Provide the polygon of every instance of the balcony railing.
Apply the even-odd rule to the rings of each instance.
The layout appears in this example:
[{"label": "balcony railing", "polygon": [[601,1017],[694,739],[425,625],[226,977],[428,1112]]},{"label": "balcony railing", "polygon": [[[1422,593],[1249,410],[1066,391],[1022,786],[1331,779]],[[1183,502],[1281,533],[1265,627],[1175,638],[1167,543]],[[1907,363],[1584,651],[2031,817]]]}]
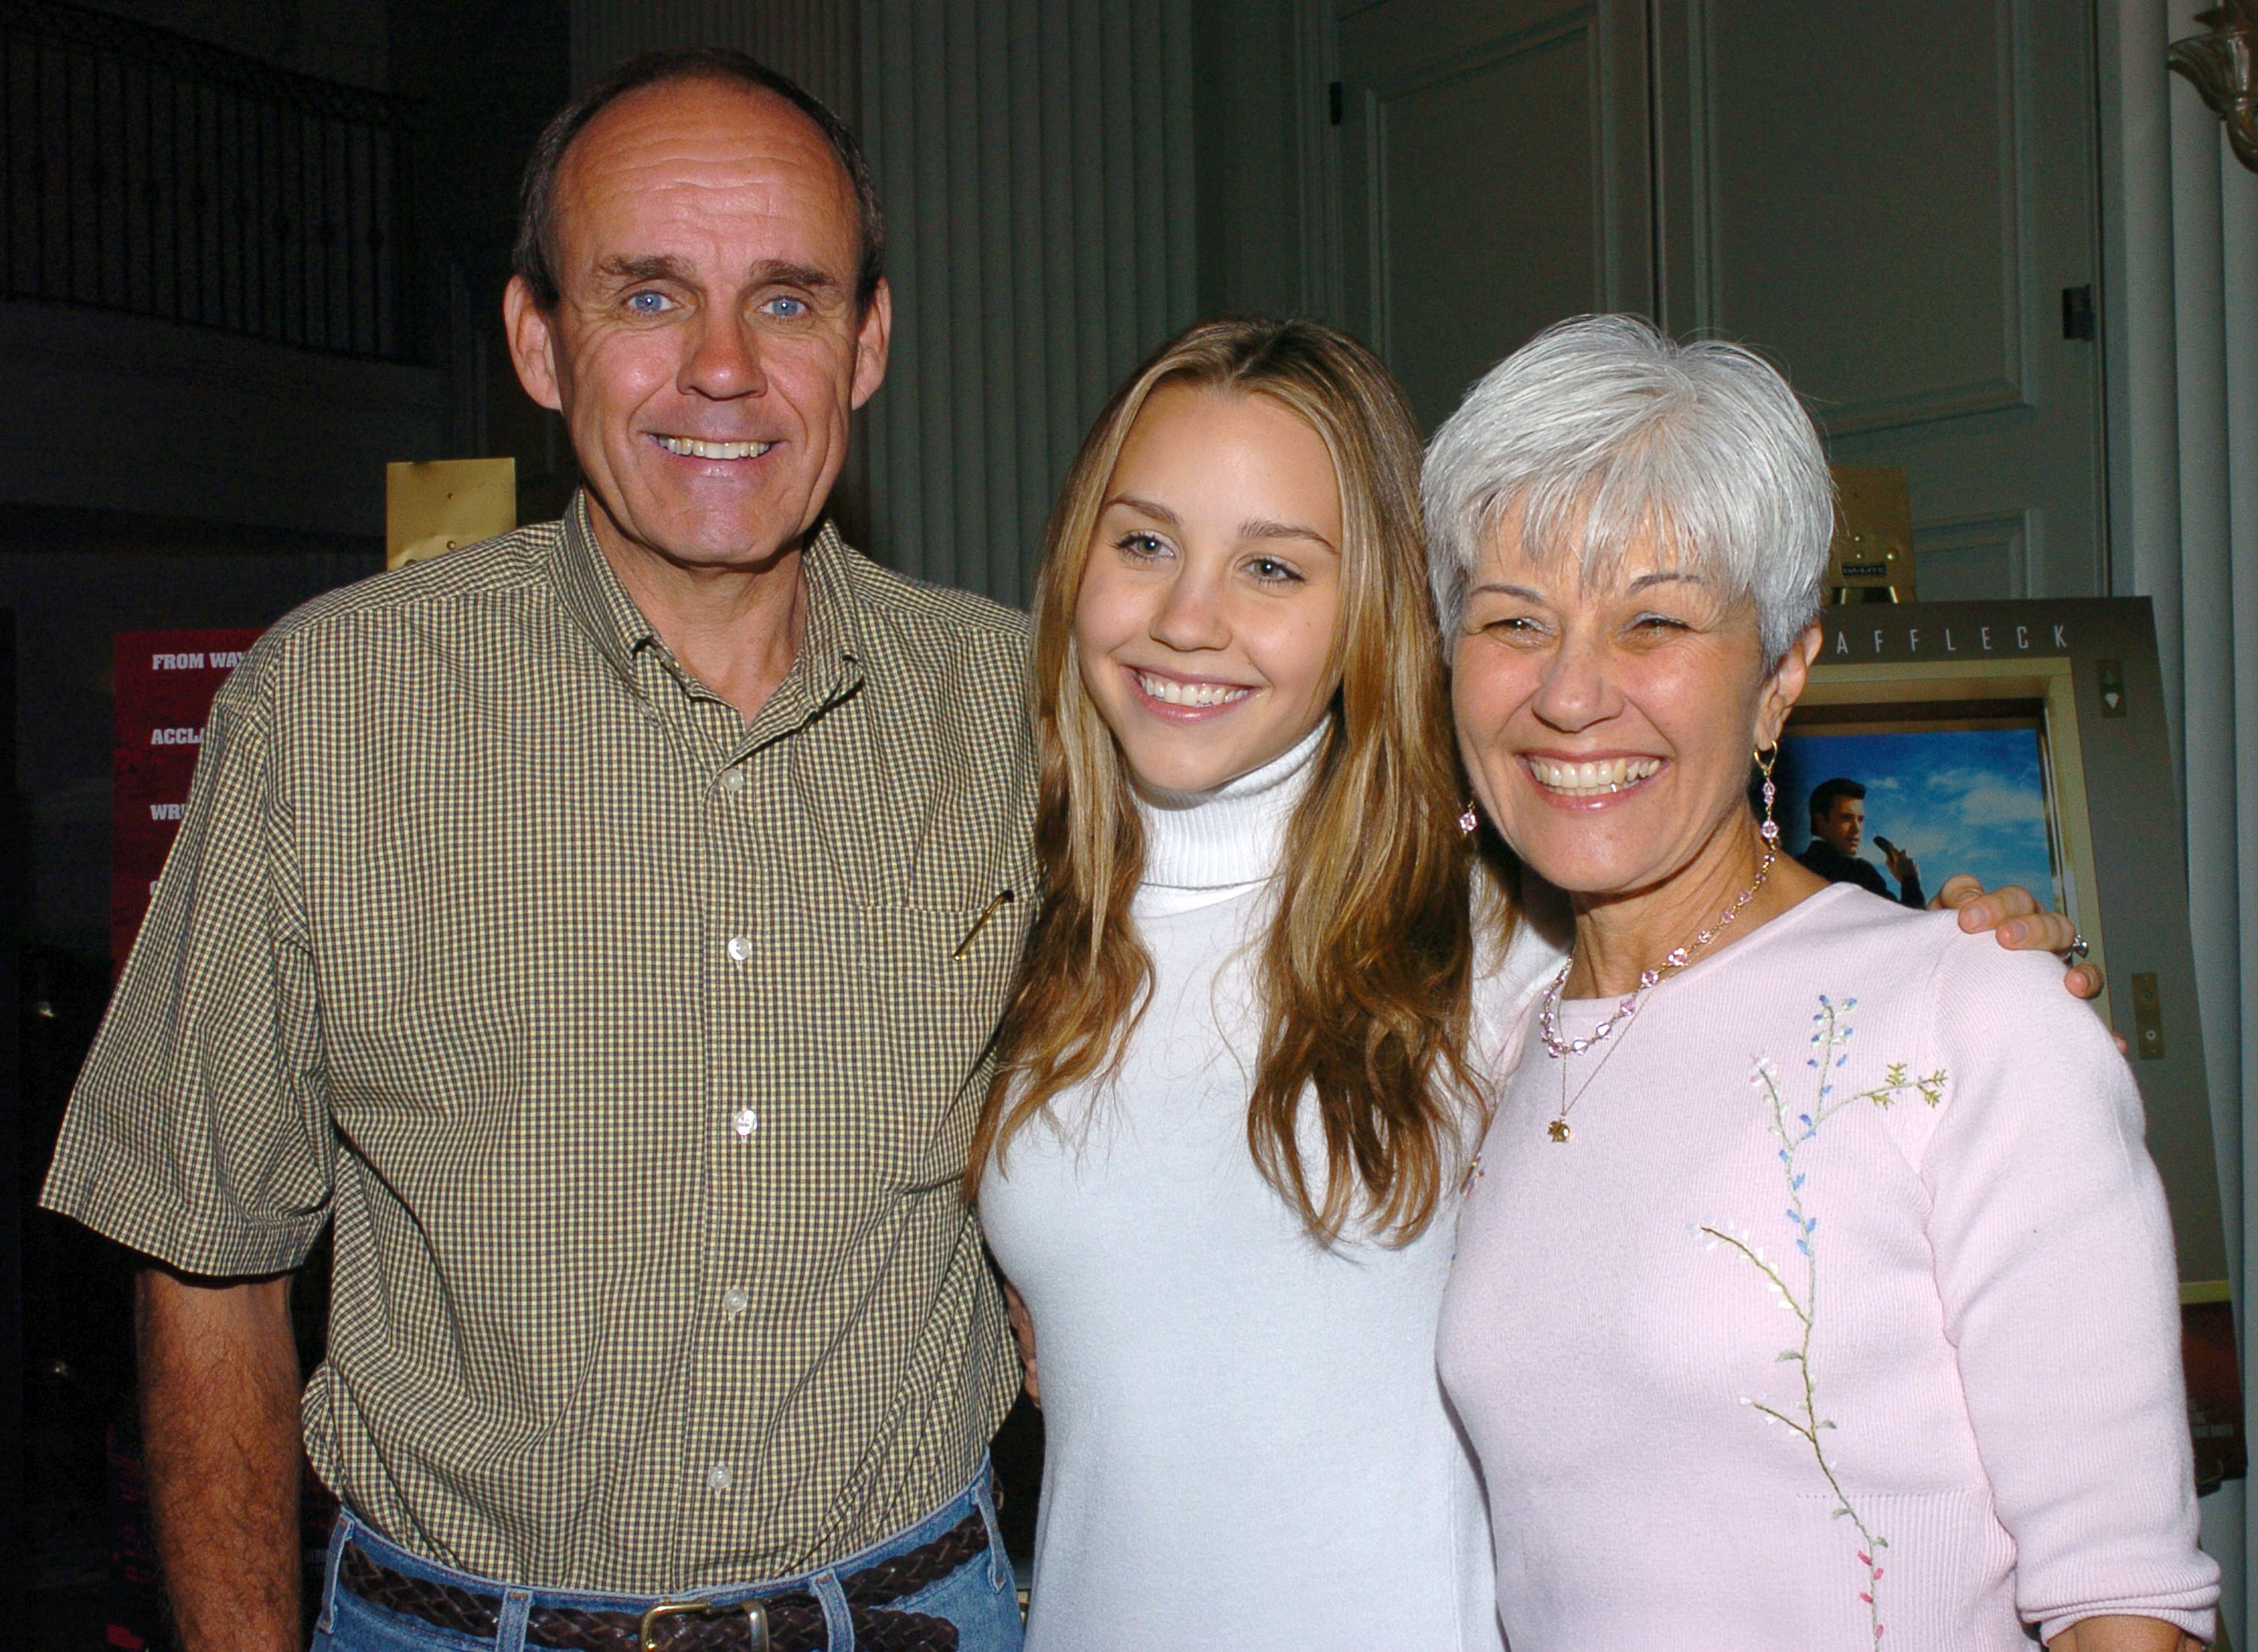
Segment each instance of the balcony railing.
[{"label": "balcony railing", "polygon": [[390,360],[414,357],[404,290],[410,278],[408,133],[400,103],[375,93],[291,74],[164,30],[53,0],[0,0],[0,141],[4,141],[4,177],[0,177],[0,288],[7,298],[51,301],[154,316],[320,351]]}]

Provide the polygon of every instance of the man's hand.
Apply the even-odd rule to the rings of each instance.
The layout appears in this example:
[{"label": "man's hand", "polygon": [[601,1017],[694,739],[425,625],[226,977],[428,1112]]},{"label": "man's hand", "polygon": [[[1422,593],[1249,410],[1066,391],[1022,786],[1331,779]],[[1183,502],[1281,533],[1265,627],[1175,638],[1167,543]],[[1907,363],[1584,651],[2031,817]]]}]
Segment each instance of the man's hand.
[{"label": "man's hand", "polygon": [[1901,884],[1909,884],[1918,878],[1918,863],[1906,852],[1893,846],[1880,845],[1878,840],[1878,846],[1882,848],[1885,865],[1891,875]]},{"label": "man's hand", "polygon": [[1040,1408],[1041,1403],[1037,1366],[1035,1336],[1031,1315],[1021,1296],[1009,1281],[1005,1280],[1003,1286],[1007,1308],[1007,1316],[1019,1347],[1025,1372],[1024,1386],[1030,1400]]},{"label": "man's hand", "polygon": [[289,1278],[202,1280],[151,1265],[136,1277],[135,1326],[140,1378],[144,1454],[159,1556],[184,1652],[296,1652],[301,1641],[298,1501],[302,1457],[298,1364],[288,1311]]},{"label": "man's hand", "polygon": [[[1977,878],[1963,873],[1947,880],[1931,904],[1935,910],[1956,909],[1962,930],[1973,934],[1992,931],[2002,947],[2066,954],[2077,932],[2069,917],[2046,910],[2027,890],[2013,884],[1986,894]],[[2105,984],[2098,968],[2082,961],[2068,968],[2063,986],[2078,998],[2090,1000],[2098,996]]]},{"label": "man's hand", "polygon": [[2108,1615],[2083,1619],[2048,1643],[2049,1652],[2204,1652],[2204,1644],[2166,1621],[2143,1617]]}]

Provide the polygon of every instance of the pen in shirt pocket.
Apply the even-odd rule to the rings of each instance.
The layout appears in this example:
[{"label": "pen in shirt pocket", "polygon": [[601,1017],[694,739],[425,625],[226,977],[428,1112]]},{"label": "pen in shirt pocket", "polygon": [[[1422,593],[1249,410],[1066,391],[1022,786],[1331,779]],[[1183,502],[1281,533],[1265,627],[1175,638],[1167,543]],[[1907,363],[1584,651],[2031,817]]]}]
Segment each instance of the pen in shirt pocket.
[{"label": "pen in shirt pocket", "polygon": [[990,900],[950,955],[951,961],[962,961],[966,958],[971,946],[996,913],[1004,906],[1016,898],[1014,890],[1006,887]]}]

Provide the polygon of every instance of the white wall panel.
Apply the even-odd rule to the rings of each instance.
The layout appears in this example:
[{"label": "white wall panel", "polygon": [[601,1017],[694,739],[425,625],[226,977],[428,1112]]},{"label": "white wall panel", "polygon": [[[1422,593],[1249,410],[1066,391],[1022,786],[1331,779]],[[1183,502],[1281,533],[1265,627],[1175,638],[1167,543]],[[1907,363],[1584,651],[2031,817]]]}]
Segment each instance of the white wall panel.
[{"label": "white wall panel", "polygon": [[2006,599],[2016,597],[2027,588],[2027,547],[2032,536],[2032,510],[1937,520],[1915,526],[1914,536],[1919,594],[1924,601]]},{"label": "white wall panel", "polygon": [[1330,130],[1338,174],[1338,287],[1346,326],[1373,344],[1400,380],[1424,428],[1438,425],[1481,373],[1546,324],[1589,310],[1648,308],[1652,298],[1645,8],[1628,0],[1383,0],[1342,13],[1335,39],[1343,119]]},{"label": "white wall panel", "polygon": [[1735,337],[1760,339],[1791,365],[1798,388],[1823,410],[1828,433],[1900,426],[2025,402],[2026,266],[2021,228],[2032,212],[2016,37],[2030,32],[2023,0],[1907,0],[1890,7],[1814,6],[1794,0],[1740,0],[1702,6],[1706,169],[1702,321]]},{"label": "white wall panel", "polygon": [[[2101,363],[2096,340],[2064,334],[2063,294],[2098,282],[2092,8],[2087,0],[1907,0],[1880,8],[1832,0],[1668,0],[1657,11],[1659,201],[1672,259],[1694,267],[1662,273],[1671,314],[1760,348],[1782,364],[1827,432],[1836,463],[1906,466],[1916,530],[1932,529],[1940,587],[2026,597],[2092,595],[2108,585]],[[2023,521],[2020,542],[1973,542],[1951,524],[2006,516]]]},{"label": "white wall panel", "polygon": [[1019,603],[1031,595],[1044,517],[1084,428],[1123,373],[1196,311],[1189,0],[867,0],[863,6],[863,129],[889,216],[897,321],[893,367],[867,422],[870,541],[904,570]]}]

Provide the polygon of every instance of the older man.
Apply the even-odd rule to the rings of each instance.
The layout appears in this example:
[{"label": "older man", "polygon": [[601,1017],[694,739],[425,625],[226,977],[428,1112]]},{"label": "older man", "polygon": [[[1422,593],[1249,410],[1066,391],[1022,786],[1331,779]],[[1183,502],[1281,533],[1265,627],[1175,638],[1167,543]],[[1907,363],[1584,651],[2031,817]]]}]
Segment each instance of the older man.
[{"label": "older man", "polygon": [[852,137],[800,90],[735,53],[639,59],[559,116],[534,157],[506,320],[522,383],[565,418],[587,486],[564,519],[331,594],[278,625],[216,704],[184,831],[72,1105],[46,1201],[149,1256],[138,1298],[147,1451],[162,1558],[190,1648],[279,1649],[298,1637],[295,1496],[300,1402],[286,1281],[326,1222],[337,1244],[330,1349],[303,1396],[304,1444],[345,1506],[316,1620],[317,1646],[1015,1647],[1019,1627],[983,1453],[1019,1379],[994,1282],[958,1188],[989,1038],[1033,898],[1020,616],[881,571],[820,523],[856,408],[884,376],[891,316],[877,202]]}]

